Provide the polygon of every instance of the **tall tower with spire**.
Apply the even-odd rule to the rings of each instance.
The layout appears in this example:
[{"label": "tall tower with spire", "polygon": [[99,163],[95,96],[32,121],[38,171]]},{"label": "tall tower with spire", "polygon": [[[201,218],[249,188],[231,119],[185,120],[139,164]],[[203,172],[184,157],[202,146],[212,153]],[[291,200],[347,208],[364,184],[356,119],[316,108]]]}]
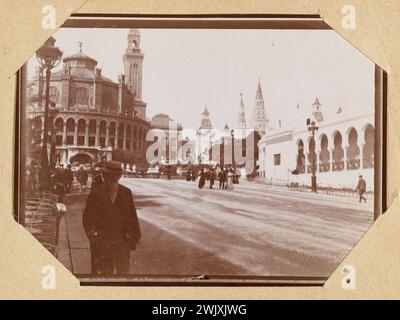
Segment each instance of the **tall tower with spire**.
[{"label": "tall tower with spire", "polygon": [[212,128],[211,120],[210,120],[209,116],[210,114],[206,106],[203,112],[202,113],[202,117],[201,124],[199,130],[211,130]]},{"label": "tall tower with spire", "polygon": [[123,57],[125,75],[126,83],[127,87],[135,94],[135,101],[142,101],[142,83],[143,61],[144,55],[141,50],[140,45],[140,31],[137,29],[130,29],[127,38],[128,43],[126,51]]},{"label": "tall tower with spire", "polygon": [[240,98],[239,111],[238,115],[237,128],[240,129],[246,129],[245,111],[244,106],[243,100],[243,96],[241,92],[240,94]]},{"label": "tall tower with spire", "polygon": [[265,134],[267,128],[268,122],[268,120],[266,116],[266,111],[264,105],[264,101],[261,87],[260,80],[259,80],[257,88],[255,100],[254,105],[253,113],[251,121],[251,128],[258,132],[262,135]]}]

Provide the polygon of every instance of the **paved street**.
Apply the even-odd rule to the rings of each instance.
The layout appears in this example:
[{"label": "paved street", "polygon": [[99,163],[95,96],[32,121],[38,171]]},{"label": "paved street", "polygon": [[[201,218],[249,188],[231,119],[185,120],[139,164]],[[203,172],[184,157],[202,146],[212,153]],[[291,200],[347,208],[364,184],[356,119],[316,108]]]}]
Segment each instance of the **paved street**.
[{"label": "paved street", "polygon": [[[202,274],[261,275],[328,276],[340,262],[368,228],[372,222],[373,203],[360,204],[354,199],[280,189],[254,183],[243,183],[235,186],[233,191],[214,189],[198,189],[196,183],[181,180],[133,179],[125,178],[120,181],[133,191],[143,235],[141,243],[132,255],[132,274],[178,274],[195,275]],[[82,210],[86,194],[75,194],[67,198],[68,215],[61,225],[60,240],[58,254],[61,261],[76,274],[90,273],[90,263],[89,244],[81,225]]]}]

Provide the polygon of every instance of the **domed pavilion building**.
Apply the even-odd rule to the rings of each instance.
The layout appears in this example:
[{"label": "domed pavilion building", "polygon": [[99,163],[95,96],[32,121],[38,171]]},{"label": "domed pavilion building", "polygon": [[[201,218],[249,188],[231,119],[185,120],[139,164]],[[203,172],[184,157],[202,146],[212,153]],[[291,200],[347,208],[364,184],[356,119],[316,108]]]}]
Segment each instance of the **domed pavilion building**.
[{"label": "domed pavilion building", "polygon": [[[78,53],[64,57],[62,69],[51,74],[50,85],[50,101],[55,107],[54,125],[52,138],[55,149],[54,159],[49,160],[57,164],[91,163],[103,160],[120,160],[129,168],[135,167],[140,168],[148,166],[145,159],[146,145],[146,134],[149,129],[150,123],[146,117],[146,103],[142,101],[142,68],[144,56],[140,48],[140,32],[132,28],[127,35],[128,46],[122,58],[124,63],[124,74],[120,74],[116,83],[104,75],[96,60],[82,52],[82,42]],[[42,69],[38,68],[35,76],[29,85],[28,95],[37,95],[36,103],[30,104],[27,108],[28,118],[33,119],[34,127],[43,128],[43,118],[45,86],[45,79]]]}]

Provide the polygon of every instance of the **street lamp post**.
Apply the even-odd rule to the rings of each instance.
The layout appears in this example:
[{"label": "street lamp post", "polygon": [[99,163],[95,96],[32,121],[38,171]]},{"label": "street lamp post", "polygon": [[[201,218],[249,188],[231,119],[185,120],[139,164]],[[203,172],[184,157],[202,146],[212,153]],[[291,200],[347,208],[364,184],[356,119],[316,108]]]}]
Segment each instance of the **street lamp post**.
[{"label": "street lamp post", "polygon": [[52,36],[36,51],[36,57],[38,62],[46,71],[46,84],[45,99],[44,122],[43,143],[42,147],[41,156],[41,169],[45,171],[48,167],[49,162],[47,148],[48,141],[49,121],[49,90],[50,82],[51,70],[59,64],[61,60],[63,52],[59,48],[54,46],[56,40]]},{"label": "street lamp post", "polygon": [[214,136],[215,136],[214,132],[210,132],[212,133],[209,136],[210,140],[209,138],[209,164],[212,165],[213,157],[213,148]]},{"label": "street lamp post", "polygon": [[236,170],[236,166],[234,152],[234,131],[232,128],[231,132],[232,148],[232,162],[235,172]]},{"label": "street lamp post", "polygon": [[50,147],[50,164],[54,165],[55,163],[56,165],[56,136],[55,132],[56,128],[54,122],[55,117],[56,117],[59,112],[60,111],[55,108],[55,104],[56,103],[52,102],[50,104],[51,108],[49,110],[48,114],[50,125],[51,149]]},{"label": "street lamp post", "polygon": [[315,133],[320,129],[316,126],[315,121],[311,121],[310,119],[307,119],[307,122],[308,130],[312,137],[312,141],[314,142],[314,153],[312,156],[312,167],[311,186],[311,191],[313,192],[317,192],[317,181],[316,176],[317,166],[316,168],[317,160],[317,156],[315,152],[315,146],[316,148],[315,139]]}]

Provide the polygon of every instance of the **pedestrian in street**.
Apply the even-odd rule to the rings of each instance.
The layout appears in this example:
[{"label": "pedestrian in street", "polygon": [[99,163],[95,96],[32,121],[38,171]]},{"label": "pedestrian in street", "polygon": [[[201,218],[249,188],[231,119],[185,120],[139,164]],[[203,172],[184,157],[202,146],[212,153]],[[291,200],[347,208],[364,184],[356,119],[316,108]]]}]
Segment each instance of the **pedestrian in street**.
[{"label": "pedestrian in street", "polygon": [[365,204],[366,202],[366,197],[364,195],[366,191],[366,182],[362,175],[359,175],[359,178],[357,188],[359,196],[359,203],[360,201],[360,204],[363,199]]},{"label": "pedestrian in street", "polygon": [[210,189],[213,189],[213,187],[215,179],[215,172],[213,168],[210,168],[209,173]]},{"label": "pedestrian in street", "polygon": [[53,191],[54,193],[57,197],[57,202],[62,203],[66,193],[66,188],[64,184],[63,175],[61,172],[59,172],[55,174],[53,185]]},{"label": "pedestrian in street", "polygon": [[130,256],[131,250],[135,250],[141,236],[140,229],[133,196],[131,190],[118,183],[123,174],[120,161],[108,161],[102,171],[103,181],[101,190],[89,194],[83,216],[83,225],[87,236],[90,242],[91,256],[91,270],[92,274],[100,274],[104,275],[117,274],[129,274],[130,268]]},{"label": "pedestrian in street", "polygon": [[85,169],[84,169],[82,165],[81,165],[77,172],[76,171],[76,176],[78,181],[80,185],[80,190],[81,192],[85,191],[86,187],[86,185],[88,178],[88,174]]},{"label": "pedestrian in street", "polygon": [[227,177],[227,181],[226,186],[227,184],[226,188],[229,190],[234,190],[234,184],[233,186],[234,176],[235,174],[233,170],[231,168],[228,172]]},{"label": "pedestrian in street", "polygon": [[217,176],[219,183],[219,189],[223,188],[222,187],[222,183],[223,179],[222,180],[223,170],[220,169],[218,172]]},{"label": "pedestrian in street", "polygon": [[204,170],[204,168],[202,168],[199,174],[199,182],[198,186],[201,190],[204,187],[206,179],[206,174]]},{"label": "pedestrian in street", "polygon": [[66,188],[66,192],[69,193],[71,190],[74,178],[73,172],[72,171],[70,163],[65,170],[63,174],[64,175],[63,179],[65,183]]},{"label": "pedestrian in street", "polygon": [[226,169],[225,168],[221,170],[220,175],[220,189],[226,189],[226,185],[227,175]]},{"label": "pedestrian in street", "polygon": [[169,166],[167,166],[166,169],[167,179],[170,180],[171,178],[171,169],[173,169]]},{"label": "pedestrian in street", "polygon": [[99,167],[95,167],[93,174],[91,186],[90,193],[97,193],[101,191],[103,186],[103,178],[101,172],[101,168]]}]

